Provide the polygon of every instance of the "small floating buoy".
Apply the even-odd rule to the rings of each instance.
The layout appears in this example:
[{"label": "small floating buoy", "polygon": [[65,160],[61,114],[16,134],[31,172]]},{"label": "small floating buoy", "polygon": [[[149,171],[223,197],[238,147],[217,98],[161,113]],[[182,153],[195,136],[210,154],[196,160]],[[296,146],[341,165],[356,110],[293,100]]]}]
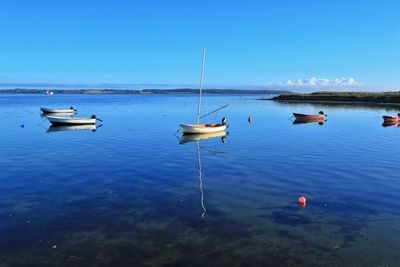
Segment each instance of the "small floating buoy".
[{"label": "small floating buoy", "polygon": [[23,124],[19,126],[22,128],[24,128],[24,124]]},{"label": "small floating buoy", "polygon": [[300,196],[298,200],[298,204],[302,207],[305,207],[306,205],[306,198],[304,196]]},{"label": "small floating buoy", "polygon": [[249,116],[248,119],[248,123],[251,124],[252,120],[252,116]]}]

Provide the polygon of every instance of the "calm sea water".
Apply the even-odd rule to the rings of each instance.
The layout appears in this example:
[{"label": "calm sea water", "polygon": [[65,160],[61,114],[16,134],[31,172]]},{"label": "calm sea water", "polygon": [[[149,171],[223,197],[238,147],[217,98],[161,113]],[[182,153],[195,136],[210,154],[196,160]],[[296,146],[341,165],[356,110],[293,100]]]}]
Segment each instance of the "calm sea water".
[{"label": "calm sea water", "polygon": [[[382,127],[382,115],[398,112],[381,108],[281,104],[269,101],[260,101],[254,96],[208,96],[204,107],[204,113],[225,104],[231,105],[210,118],[210,122],[226,117],[230,125],[228,135],[199,141],[195,138],[182,140],[177,130],[180,122],[195,122],[197,96],[150,95],[0,95],[0,266],[387,266],[400,266],[400,127]],[[78,108],[78,115],[96,115],[105,122],[96,131],[50,128],[47,119],[39,115],[39,107],[71,107]],[[315,113],[322,109],[330,116],[324,124],[293,124],[290,118],[292,112]],[[303,194],[307,199],[307,207],[299,207],[296,200]],[[247,119],[250,114],[253,119],[251,125]]]}]

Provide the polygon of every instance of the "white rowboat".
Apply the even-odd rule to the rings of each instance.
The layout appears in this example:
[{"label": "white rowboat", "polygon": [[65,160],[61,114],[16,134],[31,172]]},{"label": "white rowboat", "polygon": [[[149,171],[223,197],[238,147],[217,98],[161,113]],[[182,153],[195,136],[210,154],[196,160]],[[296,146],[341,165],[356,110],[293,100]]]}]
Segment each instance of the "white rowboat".
[{"label": "white rowboat", "polygon": [[43,113],[59,113],[68,114],[72,114],[76,112],[76,109],[72,108],[74,107],[70,107],[69,109],[56,109],[44,108],[42,107],[40,108]]},{"label": "white rowboat", "polygon": [[214,133],[218,132],[225,131],[226,127],[226,125],[224,124],[198,124],[194,125],[184,124],[180,124],[180,131],[186,134],[203,134]]},{"label": "white rowboat", "polygon": [[81,125],[96,124],[96,122],[98,119],[94,116],[87,118],[72,117],[54,116],[47,116],[47,119],[54,125]]}]

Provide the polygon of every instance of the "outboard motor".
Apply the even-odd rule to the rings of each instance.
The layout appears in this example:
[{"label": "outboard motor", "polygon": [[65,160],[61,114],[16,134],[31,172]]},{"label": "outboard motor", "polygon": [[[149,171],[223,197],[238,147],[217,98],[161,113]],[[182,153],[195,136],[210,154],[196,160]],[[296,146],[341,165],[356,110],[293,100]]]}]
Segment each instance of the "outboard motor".
[{"label": "outboard motor", "polygon": [[98,120],[98,121],[102,122],[104,121],[96,117],[96,115],[92,115],[91,118],[94,119]]},{"label": "outboard motor", "polygon": [[320,111],[319,114],[322,115],[327,116],[323,111]]},{"label": "outboard motor", "polygon": [[70,109],[73,110],[74,110],[73,106],[70,106]]},{"label": "outboard motor", "polygon": [[221,122],[222,122],[223,125],[226,125],[227,123],[227,121],[225,117],[223,117]]},{"label": "outboard motor", "polygon": [[400,113],[398,113],[397,116],[400,117]]}]

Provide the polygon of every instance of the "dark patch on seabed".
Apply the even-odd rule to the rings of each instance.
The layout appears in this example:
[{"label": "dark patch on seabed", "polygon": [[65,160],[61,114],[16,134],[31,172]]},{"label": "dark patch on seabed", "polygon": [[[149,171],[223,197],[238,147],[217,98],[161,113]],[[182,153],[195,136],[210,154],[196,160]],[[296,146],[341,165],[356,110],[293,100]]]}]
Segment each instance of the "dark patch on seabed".
[{"label": "dark patch on seabed", "polygon": [[[71,214],[59,214],[50,221],[39,216],[33,219],[42,223],[43,227],[19,236],[35,238],[42,236],[49,237],[45,240],[26,240],[28,244],[17,250],[7,249],[6,244],[2,243],[1,260],[3,266],[260,266],[269,265],[306,266],[311,263],[321,264],[329,259],[335,262],[324,249],[306,241],[298,236],[291,236],[288,232],[285,237],[294,241],[293,246],[283,247],[276,241],[276,237],[267,237],[263,231],[253,231],[250,226],[229,218],[220,210],[209,206],[206,219],[201,219],[198,203],[191,200],[198,198],[195,194],[182,198],[172,194],[164,193],[163,198],[158,198],[156,194],[146,193],[136,195],[135,201],[127,205],[120,201],[108,204],[107,214],[98,215],[105,207],[88,208],[86,216],[79,216],[79,225]],[[303,246],[307,249],[300,249],[297,245]],[[278,238],[283,235],[281,230]],[[144,209],[143,204],[149,207]]]},{"label": "dark patch on seabed", "polygon": [[[29,211],[32,216],[32,231],[27,224],[12,226],[13,238],[0,241],[2,249],[0,253],[1,266],[182,266],[358,266],[344,259],[339,250],[344,248],[348,249],[355,245],[358,240],[364,238],[359,232],[364,225],[361,218],[345,223],[347,217],[340,219],[336,216],[324,218],[309,214],[301,208],[292,204],[282,208],[277,207],[268,214],[258,216],[266,220],[264,228],[258,229],[234,219],[216,207],[208,206],[205,219],[201,219],[201,211],[197,194],[191,193],[184,196],[157,190],[135,190],[133,199],[118,197],[106,199],[94,198],[99,201],[97,206],[89,203],[87,198],[77,199],[73,197],[62,206],[62,202],[45,207],[45,199],[34,208],[33,202]],[[336,235],[332,242],[338,245],[327,244],[308,239],[307,236],[317,236],[321,233],[319,227],[321,223],[330,224]],[[23,216],[8,218],[2,213],[2,220],[20,220]],[[53,213],[60,208],[63,212]],[[48,212],[54,215],[48,217]]]}]

